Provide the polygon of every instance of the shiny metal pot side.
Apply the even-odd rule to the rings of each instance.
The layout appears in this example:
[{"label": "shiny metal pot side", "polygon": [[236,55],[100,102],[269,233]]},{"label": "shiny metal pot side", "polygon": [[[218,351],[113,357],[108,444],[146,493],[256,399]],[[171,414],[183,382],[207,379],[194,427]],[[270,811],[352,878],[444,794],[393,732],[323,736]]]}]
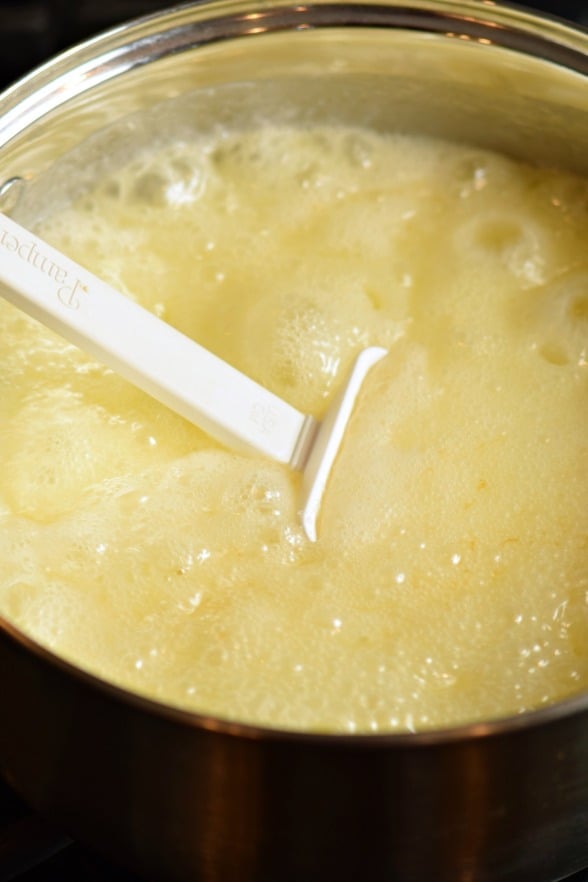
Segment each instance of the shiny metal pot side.
[{"label": "shiny metal pot side", "polygon": [[[267,730],[179,711],[138,697],[104,683],[56,658],[0,618],[0,772],[32,805],[77,838],[152,880],[237,882],[551,882],[588,865],[588,694],[525,716],[442,732],[381,736],[314,735]],[[464,140],[521,157],[588,172],[588,35],[565,25],[481,0],[454,2],[323,3],[307,6],[217,0],[211,3],[185,5],[116,30],[70,51],[26,78],[0,97],[0,182],[22,178],[16,211],[22,218],[69,194],[43,173],[86,142],[96,161],[72,178],[77,188],[125,153],[129,141],[171,137],[226,122],[268,118],[351,122],[384,130],[413,131]]]}]

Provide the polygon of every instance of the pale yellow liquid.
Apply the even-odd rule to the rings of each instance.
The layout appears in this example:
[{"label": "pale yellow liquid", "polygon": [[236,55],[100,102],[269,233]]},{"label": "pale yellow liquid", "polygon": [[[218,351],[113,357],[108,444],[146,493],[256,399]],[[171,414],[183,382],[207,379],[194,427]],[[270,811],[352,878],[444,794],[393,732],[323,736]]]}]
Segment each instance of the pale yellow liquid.
[{"label": "pale yellow liquid", "polygon": [[0,307],[0,611],[57,652],[104,677],[169,703],[238,720],[302,729],[369,732],[428,728],[522,712],[588,688],[588,622],[587,511],[588,185],[565,174],[535,170],[475,149],[352,130],[266,130],[170,147],[119,172],[76,205],[49,219],[39,231],[74,258],[304,411],[322,415],[359,349],[374,343],[391,351],[368,377],[325,497],[316,545],[306,541],[299,520],[300,476],[272,462],[231,452],[3,302]]}]

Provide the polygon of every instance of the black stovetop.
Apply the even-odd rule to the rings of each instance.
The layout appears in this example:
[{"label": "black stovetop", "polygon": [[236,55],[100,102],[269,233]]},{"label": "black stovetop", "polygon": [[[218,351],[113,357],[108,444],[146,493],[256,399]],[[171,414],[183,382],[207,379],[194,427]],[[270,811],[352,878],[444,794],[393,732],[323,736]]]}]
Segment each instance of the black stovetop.
[{"label": "black stovetop", "polygon": [[[161,0],[21,0],[0,0],[0,90],[59,50],[123,21],[175,4]],[[17,879],[21,882],[137,882],[136,878],[123,870],[113,866],[53,829],[47,821],[38,819],[0,779],[0,882]],[[588,0],[535,0],[524,4],[530,8],[555,15],[588,26]],[[570,878],[565,882],[588,882],[588,868]]]},{"label": "black stovetop", "polygon": [[52,826],[49,820],[41,819],[30,810],[0,778],[0,882],[15,880],[19,882],[136,882],[135,877],[122,870],[107,864],[98,857],[71,840],[60,831]]},{"label": "black stovetop", "polygon": [[[110,27],[137,16],[149,13],[176,4],[162,0],[76,0],[0,0],[0,88],[27,72],[58,51]],[[524,5],[532,9],[551,14],[588,26],[588,0],[528,0]]]}]

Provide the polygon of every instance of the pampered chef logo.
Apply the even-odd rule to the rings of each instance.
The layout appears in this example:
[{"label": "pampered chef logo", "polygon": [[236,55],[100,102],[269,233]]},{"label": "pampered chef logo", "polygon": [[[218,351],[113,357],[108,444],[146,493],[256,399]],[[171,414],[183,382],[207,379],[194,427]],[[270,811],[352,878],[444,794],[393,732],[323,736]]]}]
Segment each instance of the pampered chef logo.
[{"label": "pampered chef logo", "polygon": [[78,310],[81,304],[80,295],[87,292],[86,286],[78,279],[72,277],[68,270],[58,264],[49,254],[45,254],[39,249],[35,240],[21,239],[8,230],[0,226],[0,248],[17,255],[23,262],[32,265],[41,273],[54,281],[58,287],[56,293],[58,300],[69,309]]}]

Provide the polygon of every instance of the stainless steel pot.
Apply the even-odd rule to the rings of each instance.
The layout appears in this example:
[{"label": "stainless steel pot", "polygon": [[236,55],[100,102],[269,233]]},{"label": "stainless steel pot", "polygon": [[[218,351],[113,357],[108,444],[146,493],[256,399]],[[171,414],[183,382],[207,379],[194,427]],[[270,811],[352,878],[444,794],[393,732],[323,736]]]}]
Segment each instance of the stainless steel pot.
[{"label": "stainless steel pot", "polygon": [[[74,836],[151,879],[220,882],[358,882],[550,882],[588,865],[588,695],[518,718],[417,735],[327,736],[272,731],[183,712],[144,700],[102,682],[61,661],[0,619],[0,771],[27,800]],[[53,164],[84,145],[95,160],[86,167],[90,177],[127,149],[130,141],[170,137],[222,121],[258,118],[341,120],[380,128],[440,134],[532,159],[588,172],[588,34],[485,0],[414,0],[410,2],[322,2],[311,6],[235,0],[183,6],[116,30],[67,53],[22,81],[0,98],[0,182],[16,177],[26,182],[3,192],[23,218],[42,204],[67,197],[67,180],[83,185],[83,172],[53,180]]]}]

